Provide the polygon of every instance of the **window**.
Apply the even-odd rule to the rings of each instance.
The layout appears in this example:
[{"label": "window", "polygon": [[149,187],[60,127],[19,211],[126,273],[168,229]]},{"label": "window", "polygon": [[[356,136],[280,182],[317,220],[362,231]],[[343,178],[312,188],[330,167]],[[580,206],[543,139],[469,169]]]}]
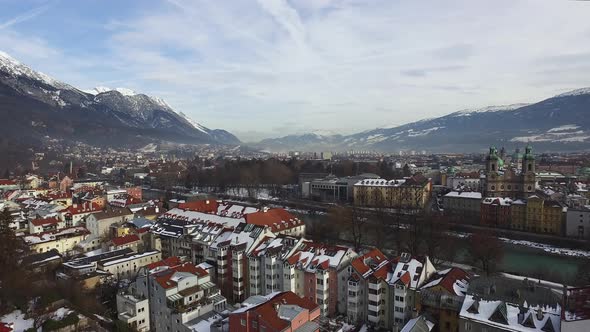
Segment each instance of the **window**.
[{"label": "window", "polygon": [[465,331],[471,331],[472,329],[472,327],[471,322],[465,322]]},{"label": "window", "polygon": [[241,319],[240,321],[242,326],[246,326],[246,319]]}]

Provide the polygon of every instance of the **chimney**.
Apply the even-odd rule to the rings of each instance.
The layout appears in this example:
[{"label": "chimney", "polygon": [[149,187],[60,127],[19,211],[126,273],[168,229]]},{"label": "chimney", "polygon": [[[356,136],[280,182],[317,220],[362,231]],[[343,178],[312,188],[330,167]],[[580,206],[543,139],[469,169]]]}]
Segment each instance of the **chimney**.
[{"label": "chimney", "polygon": [[280,307],[280,304],[277,302],[273,304],[275,311],[278,312]]}]

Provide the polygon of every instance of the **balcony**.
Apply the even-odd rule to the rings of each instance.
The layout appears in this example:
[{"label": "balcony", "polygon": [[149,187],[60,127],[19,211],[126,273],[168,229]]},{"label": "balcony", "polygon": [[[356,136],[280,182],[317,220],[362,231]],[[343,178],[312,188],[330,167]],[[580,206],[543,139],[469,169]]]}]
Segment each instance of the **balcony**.
[{"label": "balcony", "polygon": [[368,288],[370,289],[379,290],[380,288],[380,284],[378,283],[368,283]]},{"label": "balcony", "polygon": [[353,283],[349,282],[348,285],[348,290],[351,291],[358,292],[359,290],[359,284],[357,283]]},{"label": "balcony", "polygon": [[368,296],[368,300],[371,301],[380,302],[382,298],[382,294],[369,294]]}]

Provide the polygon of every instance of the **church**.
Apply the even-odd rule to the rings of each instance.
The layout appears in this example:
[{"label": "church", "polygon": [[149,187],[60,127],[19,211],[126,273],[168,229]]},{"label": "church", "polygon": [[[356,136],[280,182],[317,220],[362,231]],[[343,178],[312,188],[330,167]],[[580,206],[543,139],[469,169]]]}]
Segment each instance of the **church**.
[{"label": "church", "polygon": [[535,159],[530,145],[526,146],[524,155],[520,155],[518,151],[514,155],[519,157],[513,159],[510,165],[505,164],[504,157],[504,149],[500,154],[495,147],[490,147],[488,155],[486,159],[486,165],[485,180],[483,185],[483,189],[485,197],[498,197],[521,198],[526,198],[534,194],[536,181],[535,174]]}]

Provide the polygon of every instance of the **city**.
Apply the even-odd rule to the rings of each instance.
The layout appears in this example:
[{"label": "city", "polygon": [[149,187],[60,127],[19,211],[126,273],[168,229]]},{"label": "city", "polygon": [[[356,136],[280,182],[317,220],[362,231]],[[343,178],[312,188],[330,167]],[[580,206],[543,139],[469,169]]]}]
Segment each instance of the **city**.
[{"label": "city", "polygon": [[590,332],[590,248],[590,1],[501,0],[491,3],[481,1],[233,0],[205,1],[177,0],[116,1],[10,0],[0,2],[0,332],[272,332]]}]

